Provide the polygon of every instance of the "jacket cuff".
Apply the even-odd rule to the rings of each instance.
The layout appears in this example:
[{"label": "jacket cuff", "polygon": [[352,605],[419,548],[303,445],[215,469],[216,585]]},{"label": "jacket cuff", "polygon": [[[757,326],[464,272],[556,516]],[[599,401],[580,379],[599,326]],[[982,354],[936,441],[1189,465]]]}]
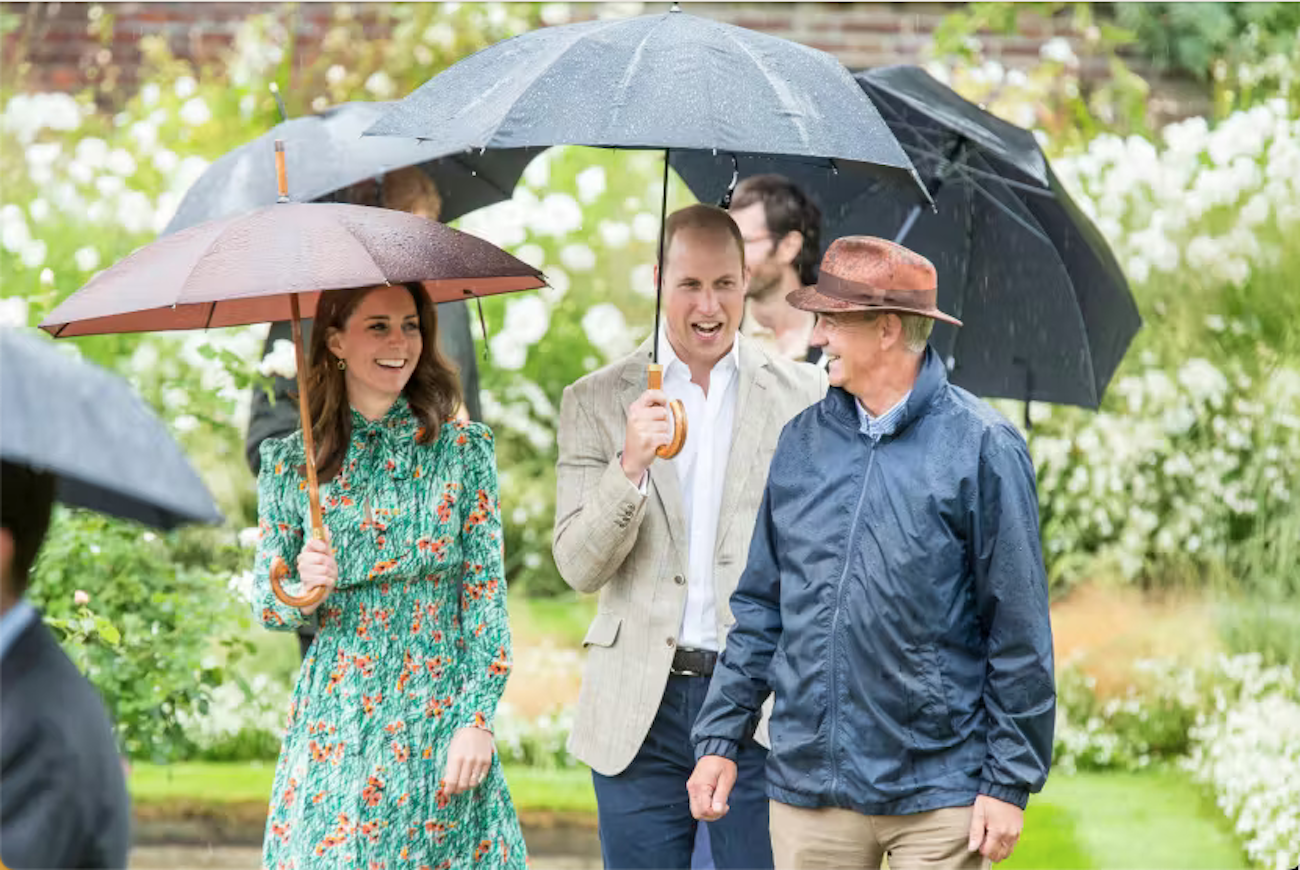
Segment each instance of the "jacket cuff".
[{"label": "jacket cuff", "polygon": [[997,784],[982,779],[979,788],[979,793],[1003,802],[1015,805],[1022,810],[1026,808],[1029,795],[1028,789],[1020,787]]},{"label": "jacket cuff", "polygon": [[738,750],[738,742],[727,738],[714,737],[704,739],[698,742],[695,747],[695,757],[697,761],[708,754],[722,757],[732,761],[737,760]]}]

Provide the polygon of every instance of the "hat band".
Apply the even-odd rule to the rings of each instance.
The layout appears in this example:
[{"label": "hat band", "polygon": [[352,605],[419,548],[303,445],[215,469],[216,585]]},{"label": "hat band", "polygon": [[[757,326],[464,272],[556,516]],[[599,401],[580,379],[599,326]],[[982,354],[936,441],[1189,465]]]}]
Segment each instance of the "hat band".
[{"label": "hat band", "polygon": [[818,292],[851,303],[880,306],[892,306],[919,311],[925,311],[933,308],[935,304],[932,290],[903,291],[886,289],[822,272],[817,283]]}]

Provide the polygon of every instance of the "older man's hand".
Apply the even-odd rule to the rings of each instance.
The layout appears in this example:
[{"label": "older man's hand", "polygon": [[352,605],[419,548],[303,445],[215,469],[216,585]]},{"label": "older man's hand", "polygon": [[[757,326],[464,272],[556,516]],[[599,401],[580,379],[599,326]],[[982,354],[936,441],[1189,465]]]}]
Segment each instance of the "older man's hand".
[{"label": "older man's hand", "polygon": [[722,818],[728,811],[728,798],[737,778],[737,764],[733,761],[717,755],[706,755],[699,760],[687,784],[692,815],[698,820],[715,821]]},{"label": "older man's hand", "polygon": [[978,851],[986,858],[995,863],[1002,861],[1010,856],[1016,845],[1023,829],[1023,810],[1016,806],[985,795],[979,795],[974,803],[968,846],[970,851]]}]

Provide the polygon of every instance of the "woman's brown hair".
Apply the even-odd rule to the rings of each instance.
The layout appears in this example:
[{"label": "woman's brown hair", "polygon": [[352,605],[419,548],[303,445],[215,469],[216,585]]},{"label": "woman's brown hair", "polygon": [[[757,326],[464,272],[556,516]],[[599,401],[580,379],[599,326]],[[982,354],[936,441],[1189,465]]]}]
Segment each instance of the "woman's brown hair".
[{"label": "woman's brown hair", "polygon": [[[338,360],[326,345],[333,329],[343,330],[363,298],[375,288],[365,287],[328,291],[322,294],[317,306],[312,330],[308,378],[319,481],[329,481],[339,473],[346,455],[352,432],[351,410],[346,391],[345,372],[338,367]],[[403,391],[413,414],[424,428],[416,442],[423,444],[432,443],[439,435],[443,422],[453,416],[462,401],[457,370],[442,353],[437,343],[437,310],[419,283],[404,284],[415,303],[422,339],[421,354]]]}]

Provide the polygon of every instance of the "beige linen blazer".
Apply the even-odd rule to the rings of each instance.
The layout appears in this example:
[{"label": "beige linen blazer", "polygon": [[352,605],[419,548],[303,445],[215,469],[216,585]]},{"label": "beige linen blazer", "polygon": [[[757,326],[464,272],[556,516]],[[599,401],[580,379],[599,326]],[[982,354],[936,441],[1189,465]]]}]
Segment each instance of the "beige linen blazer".
[{"label": "beige linen blazer", "polygon": [[[645,391],[651,344],[647,340],[638,351],[580,379],[563,392],[558,434],[557,501],[552,550],[560,573],[570,586],[583,593],[599,593],[598,611],[583,641],[587,659],[569,749],[600,774],[616,775],[630,764],[646,737],[665,689],[685,607],[688,535],[677,473],[662,459],[650,469],[647,497],[628,481],[620,466],[628,407]],[[717,636],[724,639],[734,621],[728,602],[743,569],[772,454],[785,422],[826,395],[827,373],[811,365],[777,358],[752,341],[738,336],[738,390],[733,439],[725,476],[714,560]]]}]

